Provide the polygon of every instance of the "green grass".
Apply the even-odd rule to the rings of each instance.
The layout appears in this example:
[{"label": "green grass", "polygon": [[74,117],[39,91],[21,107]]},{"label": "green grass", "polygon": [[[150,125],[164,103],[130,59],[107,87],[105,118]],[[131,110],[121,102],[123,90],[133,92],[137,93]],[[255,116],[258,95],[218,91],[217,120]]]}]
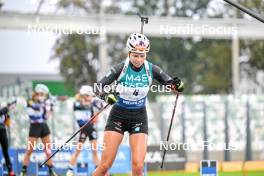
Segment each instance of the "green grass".
[{"label": "green grass", "polygon": [[[147,176],[200,176],[200,174],[198,173],[189,173],[177,172],[179,173],[173,172],[175,173],[171,172],[150,172],[152,173],[148,173]],[[262,172],[249,172],[244,175],[242,172],[232,172],[226,173],[228,172],[222,173],[224,172],[219,173],[219,175],[217,176],[264,176],[264,171],[260,171]],[[127,174],[115,174],[117,175],[113,175],[116,176],[130,176]]]}]

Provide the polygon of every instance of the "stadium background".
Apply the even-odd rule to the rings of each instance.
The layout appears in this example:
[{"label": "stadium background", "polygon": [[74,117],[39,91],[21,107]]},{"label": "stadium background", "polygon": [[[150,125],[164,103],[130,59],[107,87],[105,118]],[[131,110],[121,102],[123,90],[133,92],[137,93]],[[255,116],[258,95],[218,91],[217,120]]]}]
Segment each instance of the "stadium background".
[{"label": "stadium background", "polygon": [[[163,95],[155,95],[151,93],[147,105],[149,116],[149,151],[146,158],[146,171],[151,175],[176,175],[176,173],[185,175],[198,174],[200,160],[207,159],[219,161],[219,169],[223,174],[236,175],[264,175],[264,128],[264,104],[263,41],[264,35],[257,32],[264,29],[263,25],[221,1],[199,1],[191,5],[189,1],[160,1],[155,5],[154,1],[101,1],[102,4],[91,1],[73,0],[49,1],[35,0],[18,2],[13,1],[1,1],[0,19],[1,28],[0,32],[2,53],[0,70],[1,102],[10,102],[15,99],[19,100],[15,110],[11,112],[12,124],[9,133],[11,154],[14,158],[15,167],[19,172],[23,150],[26,146],[26,139],[28,132],[28,118],[25,112],[24,103],[37,83],[45,83],[50,88],[54,105],[54,117],[49,120],[52,133],[52,141],[61,144],[76,130],[77,126],[73,119],[72,104],[74,100],[74,95],[79,86],[83,84],[91,84],[104,75],[111,65],[119,62],[123,57],[125,52],[124,47],[125,39],[130,32],[139,30],[140,26],[139,18],[134,15],[138,10],[151,15],[149,24],[145,26],[145,33],[150,36],[153,51],[149,54],[154,63],[158,64],[172,75],[179,74],[184,80],[187,86],[186,93],[180,97],[171,134],[170,142],[175,144],[186,143],[193,147],[191,150],[181,150],[169,152],[165,164],[165,173],[158,169],[161,161],[161,152],[157,148],[161,141],[165,140],[175,97],[171,94]],[[74,19],[84,18],[88,21],[80,27],[94,26],[93,22],[94,18],[111,19],[116,19],[116,23],[124,23],[127,28],[108,29],[103,20],[101,25],[110,31],[109,34],[64,35],[56,32],[57,29],[69,29],[66,24],[53,26],[52,30],[46,28],[36,31],[29,30],[28,25],[36,24],[45,26],[51,24],[53,17],[68,17],[74,27]],[[238,35],[221,33],[213,36],[205,32],[189,33],[156,34],[148,25],[155,25],[158,29],[161,24],[175,26],[180,25],[176,20],[194,24],[198,21],[204,21],[203,25],[213,23],[208,18],[217,23],[222,19],[223,26],[230,23],[237,28]],[[130,169],[128,141],[126,136],[111,172],[116,173],[129,173]],[[70,151],[65,151],[55,157],[55,166],[61,169],[62,174],[68,163]],[[92,171],[91,158],[89,152],[83,152],[78,165],[80,173],[82,169]],[[262,1],[252,3],[245,1],[237,1],[259,12],[263,11],[264,5]],[[109,109],[100,118],[98,125],[99,138],[101,142],[103,130]],[[36,153],[32,158],[32,173],[36,172],[36,162],[42,162],[45,155]],[[203,141],[211,142],[213,146],[207,148],[202,145]],[[50,41],[45,44],[41,44],[46,40]],[[227,19],[233,17],[233,22]],[[97,9],[98,5],[104,8]],[[38,171],[40,176],[43,171]],[[80,25],[77,20],[76,25]]]}]

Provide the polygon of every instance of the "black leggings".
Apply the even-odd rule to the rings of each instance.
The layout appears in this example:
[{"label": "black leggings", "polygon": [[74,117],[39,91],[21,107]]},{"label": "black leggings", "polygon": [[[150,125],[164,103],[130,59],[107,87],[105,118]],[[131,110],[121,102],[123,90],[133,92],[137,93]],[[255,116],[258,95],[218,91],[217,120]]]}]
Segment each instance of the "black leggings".
[{"label": "black leggings", "polygon": [[9,157],[8,150],[8,140],[7,136],[6,129],[5,127],[0,127],[0,142],[2,147],[2,151],[5,159],[7,168],[9,172],[12,170],[12,165]]}]

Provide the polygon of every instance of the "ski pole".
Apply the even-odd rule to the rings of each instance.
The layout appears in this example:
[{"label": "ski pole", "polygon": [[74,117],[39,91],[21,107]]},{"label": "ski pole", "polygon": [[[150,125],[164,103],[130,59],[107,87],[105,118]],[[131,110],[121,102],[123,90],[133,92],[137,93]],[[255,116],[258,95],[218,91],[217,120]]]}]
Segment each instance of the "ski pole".
[{"label": "ski pole", "polygon": [[[179,92],[176,93],[176,97],[175,101],[172,115],[169,128],[166,141],[168,143],[170,135],[171,130],[174,117],[176,109],[178,99],[179,95]],[[162,162],[161,164],[161,168],[163,168],[165,156],[167,151],[166,148],[163,153]]]}]

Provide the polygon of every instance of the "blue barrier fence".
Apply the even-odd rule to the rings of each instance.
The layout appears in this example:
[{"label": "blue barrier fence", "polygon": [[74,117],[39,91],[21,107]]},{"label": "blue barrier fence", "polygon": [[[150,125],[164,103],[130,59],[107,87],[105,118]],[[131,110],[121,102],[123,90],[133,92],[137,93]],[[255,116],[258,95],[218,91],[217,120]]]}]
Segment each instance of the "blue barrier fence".
[{"label": "blue barrier fence", "polygon": [[[110,171],[111,174],[120,173],[128,173],[131,171],[130,158],[130,150],[128,146],[120,146],[119,150],[114,163]],[[95,170],[95,166],[92,162],[92,152],[84,149],[81,153],[78,159],[78,162],[75,169],[76,175],[85,175],[90,174]],[[32,153],[30,160],[30,164],[28,166],[28,175],[47,175],[48,169],[47,167],[41,168],[37,168],[46,158],[46,154],[42,151],[37,151],[37,150]],[[69,163],[70,156],[75,151],[71,150],[63,150],[54,156],[53,160],[55,171],[59,174],[65,174]],[[13,168],[15,173],[20,173],[22,168],[22,164],[23,158],[25,151],[25,149],[18,149],[10,148],[9,150],[10,158],[13,164]],[[0,157],[1,163],[0,168],[0,172],[3,172],[5,175],[7,172],[5,165],[5,161],[1,150],[0,153]],[[101,155],[100,151],[97,152]],[[3,167],[3,171],[2,170]]]}]

